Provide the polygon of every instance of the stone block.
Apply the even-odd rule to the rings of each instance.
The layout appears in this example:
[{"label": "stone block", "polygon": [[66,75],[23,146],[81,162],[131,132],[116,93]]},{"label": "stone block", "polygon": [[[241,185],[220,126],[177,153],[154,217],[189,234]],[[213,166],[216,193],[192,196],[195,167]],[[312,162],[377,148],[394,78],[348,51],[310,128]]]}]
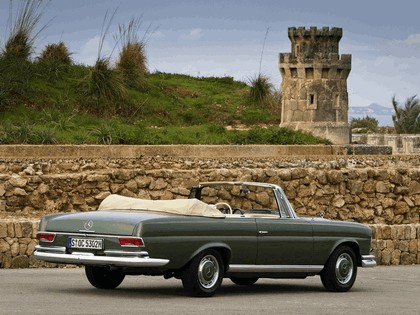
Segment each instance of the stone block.
[{"label": "stone block", "polygon": [[400,265],[401,259],[401,251],[399,249],[395,249],[392,253],[391,256],[391,260],[390,264],[393,265]]},{"label": "stone block", "polygon": [[29,259],[27,256],[23,255],[18,255],[20,256],[13,257],[11,261],[11,268],[28,268],[29,266]]},{"label": "stone block", "polygon": [[10,247],[9,243],[5,241],[6,240],[0,238],[0,253],[10,252],[8,251],[10,251]]},{"label": "stone block", "polygon": [[14,225],[15,237],[18,238],[22,237],[23,236],[22,232],[22,228],[20,222],[15,222],[13,223]]},{"label": "stone block", "polygon": [[392,237],[392,230],[390,225],[386,225],[382,227],[382,235],[383,239],[391,239]]},{"label": "stone block", "polygon": [[0,222],[0,239],[3,238],[7,237],[8,236],[7,233],[7,222]]},{"label": "stone block", "polygon": [[413,239],[409,241],[409,252],[413,254],[416,254],[418,251],[419,250],[418,245],[418,240],[414,239]]}]

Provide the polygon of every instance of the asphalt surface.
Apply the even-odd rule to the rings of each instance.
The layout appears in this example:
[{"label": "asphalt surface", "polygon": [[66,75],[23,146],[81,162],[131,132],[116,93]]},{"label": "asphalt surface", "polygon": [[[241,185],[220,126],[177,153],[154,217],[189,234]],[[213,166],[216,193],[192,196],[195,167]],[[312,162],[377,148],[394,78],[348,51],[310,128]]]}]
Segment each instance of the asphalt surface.
[{"label": "asphalt surface", "polygon": [[412,266],[383,266],[367,269],[359,268],[356,282],[352,290],[346,293],[333,293],[325,291],[318,276],[300,280],[269,279],[261,279],[251,287],[236,286],[228,279],[224,279],[222,286],[213,298],[192,298],[184,295],[181,281],[175,279],[165,280],[161,277],[129,276],[116,290],[99,290],[92,287],[87,281],[82,268],[68,269],[0,269],[0,314],[172,314],[265,314],[394,314],[420,314],[420,265]]}]

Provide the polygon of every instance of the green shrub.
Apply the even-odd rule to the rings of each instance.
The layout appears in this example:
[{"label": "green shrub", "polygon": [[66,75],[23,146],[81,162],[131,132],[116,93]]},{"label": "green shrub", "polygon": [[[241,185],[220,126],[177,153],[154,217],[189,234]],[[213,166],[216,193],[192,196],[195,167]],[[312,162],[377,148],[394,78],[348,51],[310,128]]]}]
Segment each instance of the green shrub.
[{"label": "green shrub", "polygon": [[[98,58],[95,63],[94,67],[90,68],[88,76],[85,81],[88,85],[88,95],[95,101],[97,106],[96,110],[104,111],[105,109],[111,110],[110,106],[115,106],[115,102],[122,100],[126,91],[122,80],[119,74],[111,68],[110,62],[110,58]],[[106,107],[102,105],[107,105],[107,108]]]},{"label": "green shrub", "polygon": [[56,62],[60,64],[71,65],[72,63],[71,55],[67,47],[64,43],[65,42],[60,42],[58,43],[48,44],[43,50],[40,55],[38,59],[41,61],[51,61]]},{"label": "green shrub", "polygon": [[366,133],[369,132],[373,132],[373,133],[377,132],[379,123],[378,120],[372,117],[367,116],[363,118],[353,118],[350,123],[352,129],[359,128]]},{"label": "green shrub", "polygon": [[124,82],[128,87],[135,88],[142,87],[142,82],[147,71],[147,60],[145,50],[145,42],[144,37],[147,33],[144,34],[143,39],[139,38],[138,34],[141,24],[140,19],[134,19],[133,17],[127,25],[121,24],[119,26],[119,34],[118,39],[121,43],[121,48],[117,62],[116,68],[122,75]]},{"label": "green shrub", "polygon": [[24,100],[30,99],[33,91],[30,83],[33,73],[33,65],[28,61],[10,57],[8,58],[0,58],[0,110],[4,110],[12,107]]},{"label": "green shrub", "polygon": [[250,101],[255,104],[261,104],[266,101],[271,96],[273,88],[272,84],[269,82],[269,78],[266,76],[260,73],[257,77],[250,79],[250,91],[249,98],[250,96]]}]

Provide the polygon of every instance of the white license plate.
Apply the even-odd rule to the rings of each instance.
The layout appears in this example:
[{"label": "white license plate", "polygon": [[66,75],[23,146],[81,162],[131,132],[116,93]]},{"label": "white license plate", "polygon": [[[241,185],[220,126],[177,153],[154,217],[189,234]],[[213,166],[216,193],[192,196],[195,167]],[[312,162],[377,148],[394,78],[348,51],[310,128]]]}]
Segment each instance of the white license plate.
[{"label": "white license plate", "polygon": [[68,247],[70,248],[89,249],[102,249],[103,247],[103,240],[101,239],[97,239],[79,238],[69,238],[68,241]]}]

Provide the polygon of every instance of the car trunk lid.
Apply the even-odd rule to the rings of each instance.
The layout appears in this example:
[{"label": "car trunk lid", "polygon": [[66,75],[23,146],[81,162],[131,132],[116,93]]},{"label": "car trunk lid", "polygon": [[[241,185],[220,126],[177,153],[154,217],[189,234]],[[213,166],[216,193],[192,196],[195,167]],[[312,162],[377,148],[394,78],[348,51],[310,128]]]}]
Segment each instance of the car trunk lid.
[{"label": "car trunk lid", "polygon": [[89,212],[71,213],[53,216],[49,218],[46,224],[46,230],[52,232],[85,233],[119,235],[132,235],[136,227],[143,221],[162,216],[161,214],[147,213],[128,211],[114,211],[95,211]]}]

